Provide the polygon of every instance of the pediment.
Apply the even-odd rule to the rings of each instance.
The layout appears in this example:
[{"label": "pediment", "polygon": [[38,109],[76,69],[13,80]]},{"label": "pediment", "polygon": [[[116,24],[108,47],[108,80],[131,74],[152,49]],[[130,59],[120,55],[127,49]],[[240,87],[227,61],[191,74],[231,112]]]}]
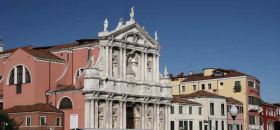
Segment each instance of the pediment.
[{"label": "pediment", "polygon": [[109,33],[106,37],[115,39],[116,40],[129,42],[130,43],[142,45],[148,47],[157,48],[159,45],[159,43],[152,38],[140,25],[135,22],[133,24],[127,25],[122,25],[124,26],[117,30],[115,30]]}]

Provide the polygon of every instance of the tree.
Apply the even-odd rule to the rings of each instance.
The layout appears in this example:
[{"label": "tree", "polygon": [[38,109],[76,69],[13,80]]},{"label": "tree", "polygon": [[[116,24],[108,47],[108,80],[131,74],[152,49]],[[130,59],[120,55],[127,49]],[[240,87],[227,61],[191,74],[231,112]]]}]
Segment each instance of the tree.
[{"label": "tree", "polygon": [[[8,114],[2,111],[0,111],[0,130],[18,130],[18,126],[16,122],[12,119],[10,118]],[[4,127],[6,128],[3,128]]]}]

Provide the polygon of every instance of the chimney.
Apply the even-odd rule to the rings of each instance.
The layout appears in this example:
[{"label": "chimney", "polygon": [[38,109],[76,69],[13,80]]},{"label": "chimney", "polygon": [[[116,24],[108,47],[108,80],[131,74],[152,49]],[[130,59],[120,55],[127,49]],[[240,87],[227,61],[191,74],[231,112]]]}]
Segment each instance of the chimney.
[{"label": "chimney", "polygon": [[0,37],[0,52],[3,52],[4,50],[4,45],[3,40],[1,34]]},{"label": "chimney", "polygon": [[207,68],[203,69],[203,72],[204,76],[212,76],[214,71],[215,71],[215,68]]}]

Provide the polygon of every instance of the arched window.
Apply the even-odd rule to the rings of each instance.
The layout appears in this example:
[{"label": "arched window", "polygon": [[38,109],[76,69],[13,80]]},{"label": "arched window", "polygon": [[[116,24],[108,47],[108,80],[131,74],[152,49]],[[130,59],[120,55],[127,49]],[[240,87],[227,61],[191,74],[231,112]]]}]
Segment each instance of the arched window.
[{"label": "arched window", "polygon": [[76,78],[77,80],[82,73],[83,73],[84,69],[85,68],[81,68],[77,70],[74,78],[74,83],[76,83]]},{"label": "arched window", "polygon": [[66,97],[62,98],[59,105],[59,109],[72,109],[73,107],[73,105],[71,99],[67,98],[69,97]]},{"label": "arched window", "polygon": [[9,81],[8,83],[9,85],[13,84],[31,83],[29,82],[31,82],[31,78],[29,70],[24,66],[23,65],[19,65],[15,67],[10,71],[9,77]]}]

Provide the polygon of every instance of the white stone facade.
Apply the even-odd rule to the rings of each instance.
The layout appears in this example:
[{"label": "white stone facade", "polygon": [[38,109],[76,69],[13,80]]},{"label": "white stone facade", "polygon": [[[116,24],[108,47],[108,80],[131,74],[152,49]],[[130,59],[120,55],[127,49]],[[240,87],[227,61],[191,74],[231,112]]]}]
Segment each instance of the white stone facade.
[{"label": "white stone facade", "polygon": [[131,18],[124,26],[121,20],[114,31],[107,31],[108,25],[108,20],[105,20],[104,25],[104,31],[99,33],[99,44],[95,47],[99,47],[99,57],[92,60],[94,64],[89,68],[85,70],[85,79],[83,91],[85,95],[85,128],[94,129],[100,129],[104,128],[109,129],[138,129],[161,130],[169,130],[169,117],[171,93],[171,87],[168,79],[160,78],[159,67],[159,52],[160,48],[159,43],[148,35],[148,33]]}]

